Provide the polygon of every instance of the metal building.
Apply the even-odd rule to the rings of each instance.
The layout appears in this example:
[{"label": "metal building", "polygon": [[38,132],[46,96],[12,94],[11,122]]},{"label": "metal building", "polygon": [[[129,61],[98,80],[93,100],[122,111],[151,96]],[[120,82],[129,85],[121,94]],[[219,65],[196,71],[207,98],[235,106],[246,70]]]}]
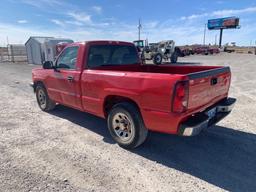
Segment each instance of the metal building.
[{"label": "metal building", "polygon": [[73,40],[69,39],[58,38],[54,38],[52,39],[46,40],[43,45],[43,50],[45,53],[45,60],[48,61],[54,61],[57,55],[57,51],[56,46],[61,43],[73,43]]},{"label": "metal building", "polygon": [[27,55],[28,63],[32,64],[36,64],[40,65],[43,64],[44,61],[54,61],[56,56],[56,45],[59,43],[73,43],[73,40],[69,39],[58,38],[50,37],[30,37],[26,43],[25,43]]},{"label": "metal building", "polygon": [[45,54],[42,47],[45,41],[50,39],[54,37],[30,37],[26,43],[25,44],[27,53],[28,63],[33,64],[39,64],[41,65],[45,60]]}]

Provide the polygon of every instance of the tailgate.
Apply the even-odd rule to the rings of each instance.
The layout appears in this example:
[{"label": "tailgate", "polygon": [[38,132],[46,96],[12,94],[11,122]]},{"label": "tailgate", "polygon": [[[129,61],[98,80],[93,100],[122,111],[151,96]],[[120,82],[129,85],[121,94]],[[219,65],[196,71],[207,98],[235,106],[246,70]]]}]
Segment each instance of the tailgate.
[{"label": "tailgate", "polygon": [[220,67],[222,68],[218,68],[200,72],[193,73],[188,75],[189,77],[189,92],[188,109],[194,109],[202,107],[211,105],[227,96],[230,84],[231,77],[230,68],[228,67]]}]

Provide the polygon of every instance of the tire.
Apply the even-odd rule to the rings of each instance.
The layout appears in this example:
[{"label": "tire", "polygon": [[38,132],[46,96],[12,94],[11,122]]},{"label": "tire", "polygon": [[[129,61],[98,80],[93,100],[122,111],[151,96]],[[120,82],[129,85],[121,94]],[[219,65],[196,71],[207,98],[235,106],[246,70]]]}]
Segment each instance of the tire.
[{"label": "tire", "polygon": [[41,84],[40,84],[36,86],[36,92],[35,90],[37,101],[37,102],[39,106],[42,111],[50,111],[54,109],[56,105],[56,103],[49,98],[46,88]]},{"label": "tire", "polygon": [[178,57],[178,55],[176,51],[172,54],[171,59],[171,63],[177,63]]},{"label": "tire", "polygon": [[116,104],[110,111],[108,115],[108,128],[111,135],[114,141],[117,142],[120,147],[127,149],[133,149],[137,147],[143,143],[146,139],[147,138],[148,130],[145,126],[143,120],[139,111],[136,106],[132,104],[127,102],[123,102],[123,103]]},{"label": "tire", "polygon": [[153,60],[154,64],[158,65],[162,64],[162,60],[163,58],[161,54],[159,53],[158,53],[154,56]]}]

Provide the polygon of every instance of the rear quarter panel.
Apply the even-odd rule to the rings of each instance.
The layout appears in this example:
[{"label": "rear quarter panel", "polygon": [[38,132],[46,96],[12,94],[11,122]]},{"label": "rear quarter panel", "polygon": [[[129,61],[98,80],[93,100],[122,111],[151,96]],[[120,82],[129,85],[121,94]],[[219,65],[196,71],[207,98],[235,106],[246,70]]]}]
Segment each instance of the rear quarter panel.
[{"label": "rear quarter panel", "polygon": [[[145,123],[146,127],[151,130],[160,131],[166,127],[171,127],[173,118],[166,118],[166,114],[170,116],[172,96],[174,86],[177,80],[181,80],[185,77],[181,75],[158,74],[134,72],[123,72],[100,70],[84,70],[81,78],[82,96],[82,102],[85,110],[99,116],[104,117],[104,110],[103,106],[106,97],[114,95],[128,98],[134,101],[139,107]],[[164,116],[164,118],[159,118],[159,114]],[[172,129],[175,133],[175,128]]]}]

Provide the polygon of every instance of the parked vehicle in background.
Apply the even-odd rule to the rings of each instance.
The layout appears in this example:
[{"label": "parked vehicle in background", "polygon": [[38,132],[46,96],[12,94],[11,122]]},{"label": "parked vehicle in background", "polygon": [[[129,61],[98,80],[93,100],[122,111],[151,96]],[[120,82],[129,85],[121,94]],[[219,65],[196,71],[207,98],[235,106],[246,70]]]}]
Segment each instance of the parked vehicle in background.
[{"label": "parked vehicle in background", "polygon": [[224,48],[224,52],[230,53],[235,52],[235,50],[234,46],[225,46]]},{"label": "parked vehicle in background", "polygon": [[181,57],[190,56],[188,55],[193,55],[194,53],[194,51],[192,47],[190,46],[178,46],[179,50],[179,56]]},{"label": "parked vehicle in background", "polygon": [[137,40],[133,41],[134,44],[137,49],[137,50],[139,54],[139,56],[143,63],[145,63],[144,54],[143,56],[144,50],[147,46],[148,47],[147,41],[145,40]]},{"label": "parked vehicle in background", "polygon": [[172,62],[170,63],[175,63],[177,62],[180,51],[178,47],[175,47],[175,42],[172,40],[166,41],[162,41],[158,43],[149,43],[145,40],[137,40],[133,42],[137,48],[137,49],[139,52],[142,60],[153,60],[153,63],[157,65],[158,65],[162,64],[163,60],[167,62],[168,61]]},{"label": "parked vehicle in background", "polygon": [[220,49],[217,47],[211,47],[211,45],[208,49],[208,53],[211,54],[216,54],[220,53]]},{"label": "parked vehicle in background", "polygon": [[177,50],[177,48],[175,48],[175,43],[173,40],[170,40],[166,41],[162,41],[160,42],[144,48],[143,53],[144,59],[149,60],[153,60],[154,64],[158,65],[162,64],[163,60],[167,62],[168,61],[170,61],[172,63],[176,63],[178,59],[179,54]]},{"label": "parked vehicle in background", "polygon": [[194,49],[194,53],[197,54],[201,54],[208,55],[209,54],[208,49],[208,47],[206,46],[198,46],[200,47],[195,47]]},{"label": "parked vehicle in background", "polygon": [[145,40],[137,40],[133,41],[133,42],[137,48],[142,49],[143,49],[146,45],[147,47],[146,42]]},{"label": "parked vehicle in background", "polygon": [[231,53],[236,52],[234,53],[247,54],[255,54],[256,56],[256,47],[252,46],[230,46],[226,45],[225,47],[224,45],[224,52]]},{"label": "parked vehicle in background", "polygon": [[220,51],[218,47],[210,46],[195,46],[193,49],[193,50],[195,54],[204,54],[202,55],[215,54],[220,53]]},{"label": "parked vehicle in background", "polygon": [[207,66],[142,65],[136,47],[132,43],[116,41],[89,41],[80,43],[73,43],[66,46],[54,63],[49,61],[44,63],[43,68],[32,69],[32,85],[34,89],[39,107],[44,111],[49,111],[54,109],[57,103],[65,105],[107,119],[108,129],[113,139],[122,147],[131,149],[137,147],[143,143],[147,137],[148,130],[184,136],[192,136],[197,134],[203,129],[216,123],[228,115],[231,111],[236,100],[228,97],[228,92],[231,80],[230,67]]}]

